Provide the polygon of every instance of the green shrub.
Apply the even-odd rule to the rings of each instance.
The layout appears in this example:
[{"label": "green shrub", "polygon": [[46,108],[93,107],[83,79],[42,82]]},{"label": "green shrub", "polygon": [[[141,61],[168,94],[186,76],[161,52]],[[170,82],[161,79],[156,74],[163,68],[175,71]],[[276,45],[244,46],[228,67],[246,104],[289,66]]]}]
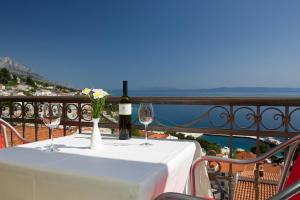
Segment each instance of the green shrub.
[{"label": "green shrub", "polygon": [[167,130],[166,132],[165,130],[165,134],[173,136],[176,136],[176,132],[171,130]]},{"label": "green shrub", "polygon": [[16,86],[17,85],[17,81],[13,80],[9,81],[8,80],[7,86]]},{"label": "green shrub", "polygon": [[137,128],[133,127],[132,126],[131,131],[132,136],[140,137],[141,136],[139,130]]},{"label": "green shrub", "polygon": [[29,76],[26,78],[26,84],[32,86],[32,87],[36,87],[35,81]]},{"label": "green shrub", "polygon": [[[268,152],[270,149],[270,145],[263,143],[259,146],[260,153],[262,154]],[[253,146],[250,151],[255,154],[256,154],[256,146]]]},{"label": "green shrub", "polygon": [[205,149],[206,151],[213,150],[218,154],[221,153],[221,147],[220,145],[216,143],[212,143],[206,140],[202,139],[199,136],[196,140],[200,143],[201,147]]},{"label": "green shrub", "polygon": [[185,139],[190,140],[195,140],[195,137],[191,135],[187,135],[185,138]]},{"label": "green shrub", "polygon": [[176,137],[179,139],[183,139],[182,140],[186,139],[184,134],[180,133],[178,133],[177,135],[176,133]]},{"label": "green shrub", "polygon": [[5,69],[7,68],[2,68],[0,71],[0,83],[5,84],[6,84],[11,80],[11,76],[9,70]]}]

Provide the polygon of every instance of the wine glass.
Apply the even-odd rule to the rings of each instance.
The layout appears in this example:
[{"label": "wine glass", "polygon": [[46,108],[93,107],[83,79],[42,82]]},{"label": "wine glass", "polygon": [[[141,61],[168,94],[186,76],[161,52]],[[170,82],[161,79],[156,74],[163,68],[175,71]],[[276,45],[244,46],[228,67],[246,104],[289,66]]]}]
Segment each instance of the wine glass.
[{"label": "wine glass", "polygon": [[58,127],[60,123],[61,119],[62,111],[61,107],[59,103],[44,103],[42,106],[42,112],[40,112],[40,116],[43,122],[50,130],[51,141],[50,148],[50,152],[57,151],[53,144],[53,129]]},{"label": "wine glass", "polygon": [[148,141],[147,132],[147,128],[149,124],[153,121],[154,116],[153,107],[151,103],[141,103],[139,107],[138,114],[139,119],[140,123],[144,124],[145,128],[145,143],[141,144],[146,146],[151,145]]}]

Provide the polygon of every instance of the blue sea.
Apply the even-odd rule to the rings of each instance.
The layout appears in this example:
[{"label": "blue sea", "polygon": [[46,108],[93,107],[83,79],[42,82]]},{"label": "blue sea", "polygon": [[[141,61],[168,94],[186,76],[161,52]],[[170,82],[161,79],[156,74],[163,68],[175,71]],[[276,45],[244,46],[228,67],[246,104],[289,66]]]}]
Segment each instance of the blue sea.
[{"label": "blue sea", "polygon": [[[265,97],[300,97],[300,91],[290,91],[286,92],[280,91],[279,92],[271,91],[266,92],[262,91],[256,92],[251,90],[246,92],[236,91],[235,92],[229,91],[221,92],[223,91],[216,91],[176,90],[162,90],[136,91],[132,90],[129,94],[131,96],[183,96],[216,97]],[[185,105],[154,105],[155,118],[169,126],[174,126],[186,123],[198,118],[202,114],[206,112],[206,111],[213,106]],[[247,150],[256,145],[256,139],[235,137],[233,140],[233,149],[241,148]],[[276,127],[280,125],[281,119],[277,120],[273,118],[275,111],[269,111],[264,113],[263,122],[267,127]],[[203,135],[201,138],[220,144],[222,147],[229,146],[229,137],[225,136]],[[253,121],[246,119],[247,110],[241,110],[236,116],[237,122],[242,126],[249,126]],[[211,113],[211,119],[218,125],[223,125],[226,121],[226,117],[222,118],[219,114],[225,111],[221,109],[217,109]],[[193,125],[192,127],[210,128],[212,126],[207,118],[198,123]],[[292,121],[296,126],[298,128],[300,128],[297,124],[300,120],[300,111],[293,116]],[[137,115],[138,105],[133,105],[133,118],[136,119]],[[279,110],[284,111],[284,107],[277,107]],[[261,107],[262,110],[268,107]],[[256,129],[254,125],[252,129]],[[262,126],[261,130],[265,130]]]}]

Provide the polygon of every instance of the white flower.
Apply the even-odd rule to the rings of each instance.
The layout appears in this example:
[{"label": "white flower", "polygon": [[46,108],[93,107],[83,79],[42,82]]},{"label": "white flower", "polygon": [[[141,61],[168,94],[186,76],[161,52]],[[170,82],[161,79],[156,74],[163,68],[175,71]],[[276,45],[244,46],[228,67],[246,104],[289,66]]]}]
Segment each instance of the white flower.
[{"label": "white flower", "polygon": [[91,91],[91,89],[87,88],[86,88],[82,90],[82,94],[88,95]]},{"label": "white flower", "polygon": [[104,97],[110,94],[107,93],[107,92],[101,89],[95,89],[91,90],[93,91],[93,98],[95,99],[99,99]]},{"label": "white flower", "polygon": [[103,90],[104,96],[108,96],[109,94],[109,93]]},{"label": "white flower", "polygon": [[102,89],[92,89],[92,92],[96,92],[99,91],[100,92],[104,90]]}]

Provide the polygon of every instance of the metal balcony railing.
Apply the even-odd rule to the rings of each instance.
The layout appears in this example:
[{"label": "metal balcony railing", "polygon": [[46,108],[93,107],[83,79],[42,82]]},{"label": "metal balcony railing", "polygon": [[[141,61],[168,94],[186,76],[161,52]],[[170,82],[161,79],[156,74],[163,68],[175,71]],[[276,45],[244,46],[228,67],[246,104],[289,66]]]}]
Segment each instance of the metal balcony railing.
[{"label": "metal balcony railing", "polygon": [[[131,100],[134,105],[141,103],[152,103],[156,106],[172,105],[172,109],[182,106],[192,106],[188,108],[194,112],[199,112],[198,115],[188,122],[183,123],[179,122],[175,123],[162,119],[160,115],[155,115],[155,120],[149,128],[150,130],[165,131],[189,132],[228,136],[229,157],[233,157],[233,139],[234,135],[249,136],[255,137],[256,141],[256,154],[260,156],[259,147],[261,137],[273,137],[290,138],[300,133],[300,98],[288,97],[206,97],[131,97]],[[17,124],[23,128],[21,134],[25,135],[27,123],[34,125],[34,137],[37,142],[38,138],[40,124],[43,124],[38,115],[44,102],[53,102],[60,103],[63,111],[61,125],[65,136],[69,127],[76,127],[80,133],[83,127],[92,127],[90,111],[89,99],[83,96],[50,96],[35,96],[29,97],[9,96],[7,97],[0,97],[0,117],[13,124]],[[117,130],[118,126],[117,117],[118,119],[117,106],[119,101],[119,97],[109,97],[107,102],[106,111],[103,115],[100,126]],[[133,119],[134,126],[140,129],[144,128],[139,124],[137,119]],[[232,198],[233,185],[229,182],[229,198]],[[255,175],[256,183],[256,192],[259,192],[258,183],[259,177]],[[232,177],[232,166],[229,167],[229,177]],[[256,166],[258,172],[259,165]],[[13,143],[13,137],[10,142]],[[190,115],[187,111],[186,115]],[[231,182],[231,178],[227,179]]]}]

